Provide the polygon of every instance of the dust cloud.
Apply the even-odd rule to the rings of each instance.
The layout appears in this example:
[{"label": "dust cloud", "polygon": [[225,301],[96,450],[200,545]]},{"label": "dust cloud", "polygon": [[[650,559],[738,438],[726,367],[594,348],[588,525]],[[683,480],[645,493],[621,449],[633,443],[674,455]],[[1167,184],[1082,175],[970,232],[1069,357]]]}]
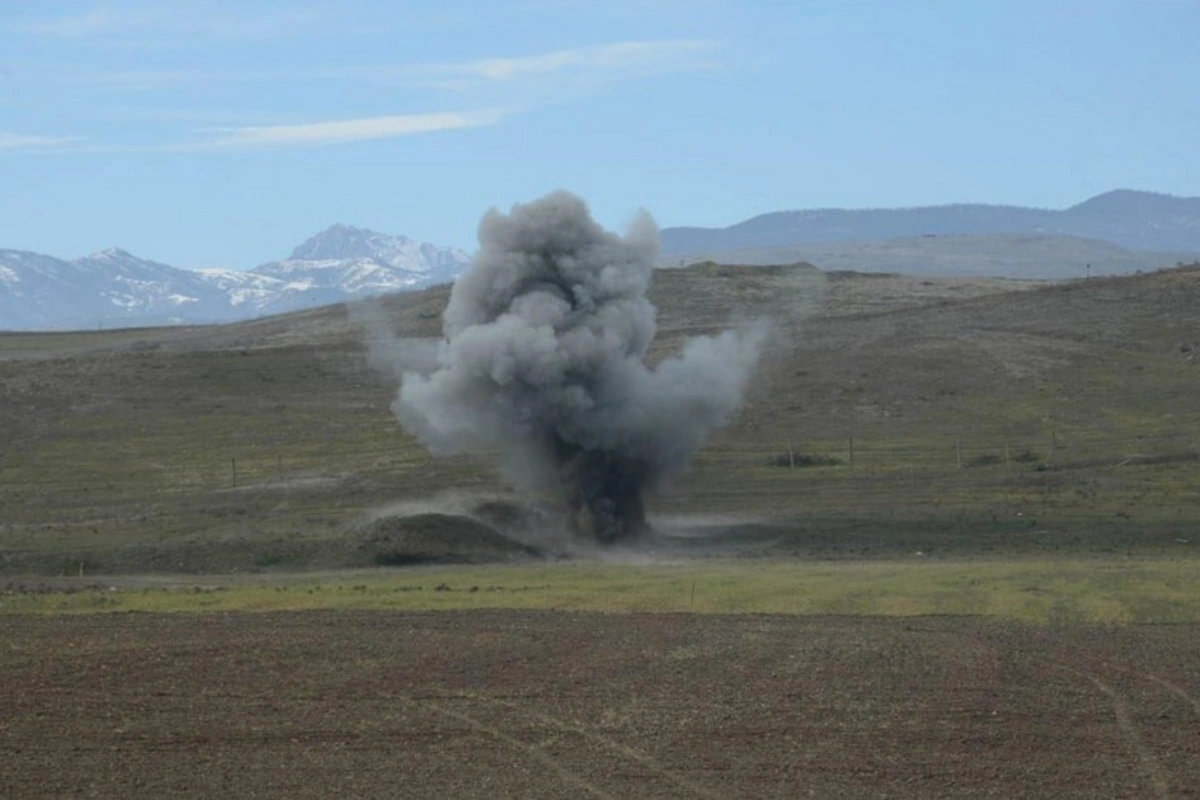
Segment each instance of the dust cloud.
[{"label": "dust cloud", "polygon": [[469,269],[456,281],[443,316],[443,341],[391,339],[377,332],[371,335],[373,364],[400,380],[392,409],[401,424],[438,456],[473,454],[496,459],[508,479],[519,489],[552,498],[566,510],[576,533],[603,544],[633,539],[647,531],[644,495],[683,470],[709,435],[731,421],[738,410],[770,328],[764,320],[748,321],[717,335],[690,338],[678,354],[650,367],[643,360],[656,332],[656,310],[646,296],[657,255],[657,226],[643,211],[621,237],[594,222],[583,199],[557,191],[538,200],[514,206],[508,214],[491,209],[479,225],[480,249]]}]

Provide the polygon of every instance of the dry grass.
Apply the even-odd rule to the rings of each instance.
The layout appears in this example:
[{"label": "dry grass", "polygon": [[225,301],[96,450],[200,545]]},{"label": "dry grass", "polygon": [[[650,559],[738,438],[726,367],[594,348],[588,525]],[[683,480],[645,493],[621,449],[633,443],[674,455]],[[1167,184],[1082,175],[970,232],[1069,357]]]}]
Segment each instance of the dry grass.
[{"label": "dry grass", "polygon": [[[1200,442],[1198,430],[1200,268],[1013,290],[1010,284],[835,274],[824,279],[805,268],[699,267],[658,272],[652,294],[661,311],[657,358],[691,335],[764,310],[781,321],[784,345],[769,353],[742,417],[701,452],[694,469],[650,503],[655,514],[734,512],[759,518],[783,554],[837,558],[892,557],[922,550],[959,555],[1062,554],[1169,555],[1189,548],[1200,516]],[[388,410],[393,388],[367,366],[360,317],[339,306],[235,325],[177,330],[0,336],[0,351],[27,355],[0,361],[0,507],[0,569],[16,572],[135,571],[211,571],[351,565],[348,537],[377,508],[446,491],[477,493],[504,489],[487,464],[467,459],[436,461],[399,429]],[[386,323],[402,335],[437,335],[445,288],[382,300]],[[778,466],[787,451],[838,462],[794,470]]]}]

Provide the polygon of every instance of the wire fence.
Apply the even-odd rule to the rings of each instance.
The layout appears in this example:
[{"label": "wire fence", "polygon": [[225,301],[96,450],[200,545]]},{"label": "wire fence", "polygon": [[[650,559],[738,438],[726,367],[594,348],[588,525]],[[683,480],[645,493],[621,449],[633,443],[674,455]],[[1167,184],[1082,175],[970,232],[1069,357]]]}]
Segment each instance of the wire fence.
[{"label": "wire fence", "polygon": [[802,438],[774,443],[735,443],[702,452],[698,461],[710,464],[747,465],[754,464],[794,470],[832,468],[886,471],[966,469],[1003,466],[1047,470],[1072,467],[1114,467],[1200,460],[1200,430],[1182,433],[1114,436],[1099,432],[1063,434],[1053,432],[1042,436],[1022,436],[970,435],[918,441],[881,438],[847,437],[841,440],[806,440]]},{"label": "wire fence", "polygon": [[[315,446],[284,451],[270,446],[191,448],[148,454],[106,454],[101,446],[89,456],[62,460],[50,453],[12,460],[0,453],[0,502],[83,503],[118,501],[124,497],[143,497],[155,493],[183,493],[282,488],[323,490],[365,479],[397,490],[438,491],[466,482],[488,481],[498,460],[489,456],[434,459],[415,443],[380,439],[357,449]],[[968,483],[987,476],[1090,468],[1120,474],[1122,468],[1157,465],[1197,465],[1200,460],[1200,430],[1117,436],[1095,431],[1023,436],[976,435],[908,440],[858,436],[834,440],[720,441],[699,452],[692,469],[710,474],[773,476],[779,479],[814,480],[831,484],[857,477],[914,483],[919,489],[921,480]]]}]

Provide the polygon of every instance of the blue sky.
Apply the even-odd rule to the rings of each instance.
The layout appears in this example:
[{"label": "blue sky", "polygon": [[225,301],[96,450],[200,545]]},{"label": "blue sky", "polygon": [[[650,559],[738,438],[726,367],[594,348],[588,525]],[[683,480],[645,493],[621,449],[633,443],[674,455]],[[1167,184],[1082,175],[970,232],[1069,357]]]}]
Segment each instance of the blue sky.
[{"label": "blue sky", "polygon": [[0,0],[0,246],[74,257],[112,245],[176,266],[248,268],[283,256],[310,234],[338,221],[472,250],[479,215],[564,187],[585,197],[602,223],[618,229],[644,207],[663,225],[728,225],[764,211],[812,207],[870,207],[976,201],[1062,208],[1112,188],[1136,188],[1192,196],[1200,194],[1200,0],[1084,0],[919,2],[667,0],[460,2],[31,2]]}]

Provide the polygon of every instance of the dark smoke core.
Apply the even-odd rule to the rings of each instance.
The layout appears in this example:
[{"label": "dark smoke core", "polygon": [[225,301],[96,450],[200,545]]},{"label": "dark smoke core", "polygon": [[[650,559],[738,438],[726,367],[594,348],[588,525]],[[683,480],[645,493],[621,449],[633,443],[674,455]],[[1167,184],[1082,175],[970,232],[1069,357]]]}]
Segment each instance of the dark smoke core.
[{"label": "dark smoke core", "polygon": [[480,223],[480,250],[469,271],[456,281],[444,317],[444,338],[433,364],[403,370],[401,388],[393,408],[403,425],[437,454],[498,454],[510,478],[522,489],[551,493],[569,509],[579,531],[605,543],[630,538],[645,530],[644,492],[682,469],[710,432],[728,422],[738,407],[766,331],[763,324],[689,341],[681,354],[650,370],[642,360],[655,333],[655,309],[645,297],[657,251],[657,230],[647,214],[640,215],[625,238],[605,231],[592,220],[582,199],[560,191],[532,203],[515,206],[509,215],[490,211]]},{"label": "dark smoke core", "polygon": [[636,536],[647,529],[643,497],[643,490],[649,478],[646,468],[635,459],[601,450],[590,451],[573,448],[573,455],[561,457],[563,483],[566,489],[568,506],[572,514],[572,520],[577,530],[604,543]]}]

